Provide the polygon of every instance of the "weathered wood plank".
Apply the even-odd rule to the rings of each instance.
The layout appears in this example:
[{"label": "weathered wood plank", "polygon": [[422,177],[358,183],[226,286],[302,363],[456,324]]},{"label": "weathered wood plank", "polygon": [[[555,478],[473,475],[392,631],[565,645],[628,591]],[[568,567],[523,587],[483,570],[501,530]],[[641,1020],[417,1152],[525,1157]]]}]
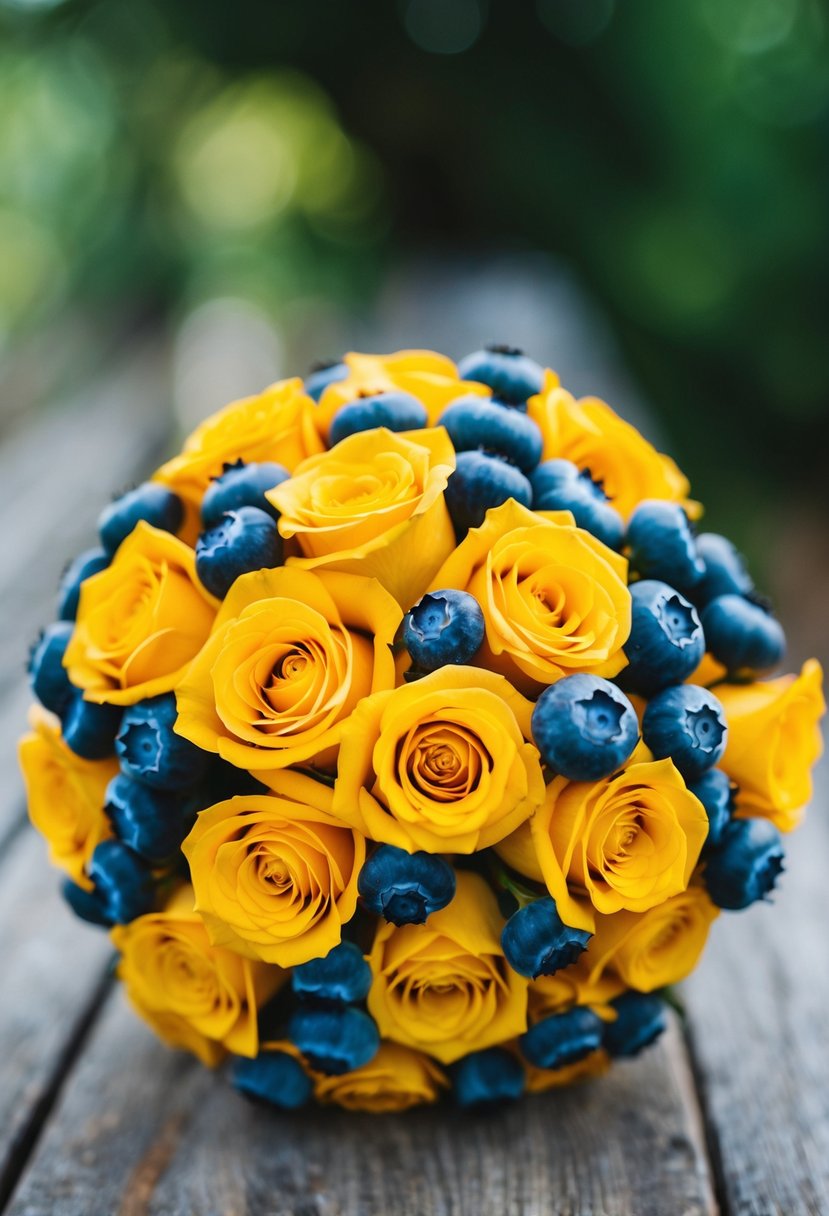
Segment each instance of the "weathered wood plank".
[{"label": "weathered wood plank", "polygon": [[8,1211],[10,1216],[88,1216],[92,1212],[139,1216],[226,1216],[254,1212],[261,1216],[450,1216],[588,1216],[707,1216],[715,1210],[682,1041],[674,1026],[665,1043],[596,1082],[526,1100],[494,1116],[460,1117],[451,1106],[377,1118],[319,1109],[289,1116],[250,1106],[200,1066],[158,1044],[125,1007],[118,992],[80,1060]]},{"label": "weathered wood plank", "polygon": [[829,948],[827,944],[827,864],[829,857],[826,769],[805,826],[787,840],[789,863],[773,908],[759,906],[720,919],[700,968],[683,987],[690,1033],[712,1144],[720,1172],[719,1187],[730,1216],[822,1216],[829,1211]]}]

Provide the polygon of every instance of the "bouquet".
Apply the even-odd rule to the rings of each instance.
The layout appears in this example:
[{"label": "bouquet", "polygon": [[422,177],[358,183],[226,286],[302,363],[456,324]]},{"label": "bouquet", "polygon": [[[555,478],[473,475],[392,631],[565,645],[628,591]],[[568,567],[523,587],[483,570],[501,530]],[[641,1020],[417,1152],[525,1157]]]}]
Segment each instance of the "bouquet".
[{"label": "bouquet", "polygon": [[702,510],[677,466],[597,398],[575,399],[553,374],[516,349],[494,345],[455,363],[434,352],[352,355],[230,405],[202,423],[152,479],[114,500],[100,515],[99,544],[71,562],[60,584],[57,617],[33,647],[29,670],[37,704],[20,750],[31,818],[65,876],[64,897],[81,918],[109,928],[129,1001],[164,1041],[214,1066],[228,1059],[234,1084],[251,1098],[292,1109],[312,1099],[353,1109],[396,1111],[450,1094],[462,1108],[490,1104],[597,1074],[655,1040],[665,1024],[663,992],[695,967],[717,915],[769,897],[784,863],[782,836],[796,826],[811,795],[810,770],[820,751],[821,669],[813,660],[798,674],[769,677],[784,657],[784,633],[730,541],[696,526]]}]

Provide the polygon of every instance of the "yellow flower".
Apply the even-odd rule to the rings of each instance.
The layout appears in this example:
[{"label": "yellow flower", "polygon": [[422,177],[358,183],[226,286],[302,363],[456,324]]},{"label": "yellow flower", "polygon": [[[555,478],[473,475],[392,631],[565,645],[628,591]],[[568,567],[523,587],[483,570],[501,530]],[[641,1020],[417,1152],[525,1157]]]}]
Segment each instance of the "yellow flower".
[{"label": "yellow flower", "polygon": [[64,660],[72,683],[84,689],[87,700],[125,706],[172,689],[208,636],[218,603],[204,590],[196,574],[194,552],[180,540],[142,521],[120,546],[109,568],[83,581],[77,620]]},{"label": "yellow flower", "polygon": [[509,968],[499,945],[503,923],[494,894],[482,878],[466,871],[457,874],[457,894],[447,907],[431,915],[425,924],[396,927],[385,921],[378,927],[369,959],[374,978],[367,1005],[383,1037],[428,1052],[446,1065],[466,1054],[512,1039],[526,1030],[527,981]]},{"label": "yellow flower", "polygon": [[289,558],[289,563],[316,570],[325,568],[376,577],[406,610],[418,599],[456,543],[443,493],[455,465],[454,449],[443,428],[398,434],[380,428],[348,437],[327,452],[302,462],[292,477],[268,493],[267,498],[280,511],[279,530],[285,538],[295,537],[303,556]]},{"label": "yellow flower", "polygon": [[511,500],[489,512],[482,526],[472,530],[434,576],[431,589],[456,588],[473,594],[482,608],[486,625],[486,639],[479,656],[481,663],[504,674],[529,696],[564,676],[582,671],[612,678],[628,663],[622,649],[631,628],[631,599],[627,584],[627,561],[577,526],[568,512],[538,514]]},{"label": "yellow flower", "polygon": [[98,843],[111,835],[111,825],[103,809],[106,787],[119,770],[115,758],[91,762],[78,757],[62,742],[59,720],[38,706],[33,706],[30,712],[31,733],[22,738],[19,745],[19,758],[27,793],[29,816],[33,825],[48,843],[50,863],[63,870],[79,885],[88,890],[93,887],[84,871]]},{"label": "yellow flower", "polygon": [[688,500],[689,482],[670,458],[656,451],[637,429],[622,419],[605,403],[595,398],[576,400],[548,372],[543,391],[528,402],[528,414],[540,427],[544,440],[543,459],[564,458],[590,473],[594,480],[599,481],[612,504],[626,520],[643,499],[662,499],[682,503],[693,517],[699,514],[698,505]]},{"label": "yellow flower", "polygon": [[220,608],[212,633],[177,688],[177,733],[239,767],[266,771],[314,760],[321,764],[333,763],[342,730],[350,714],[369,693],[394,686],[395,674],[390,645],[402,617],[397,603],[375,580],[350,574],[327,572],[316,574],[292,566],[250,573],[237,579]]},{"label": "yellow flower", "polygon": [[624,991],[625,985],[618,977],[609,972],[594,975],[586,953],[575,962],[551,975],[540,975],[529,983],[528,994],[529,1019],[532,1024],[551,1015],[565,1012],[577,1005],[589,1006],[602,1020],[611,1020],[615,1018],[610,1002]]},{"label": "yellow flower", "polygon": [[611,1059],[607,1052],[600,1048],[579,1061],[555,1070],[543,1069],[526,1063],[525,1067],[527,1092],[538,1093],[599,1077],[608,1072],[611,1065]]},{"label": "yellow flower", "polygon": [[321,434],[327,439],[331,421],[341,407],[361,397],[394,390],[402,390],[416,397],[427,409],[429,426],[434,426],[447,405],[461,396],[490,396],[490,390],[484,385],[460,380],[455,364],[447,357],[431,351],[406,350],[383,356],[355,353],[346,354],[344,361],[350,370],[347,377],[328,386],[322,394],[315,419]]},{"label": "yellow flower", "polygon": [[198,530],[198,511],[203,495],[211,480],[221,474],[225,464],[241,459],[247,462],[277,462],[292,471],[302,460],[324,449],[314,422],[315,407],[313,401],[305,395],[301,379],[295,378],[274,383],[260,394],[233,402],[202,422],[186,441],[182,452],[164,464],[155,474],[155,479],[167,485],[181,496],[188,510],[188,527],[184,528],[190,540]]},{"label": "yellow flower", "polygon": [[826,708],[822,690],[822,668],[814,658],[805,663],[799,676],[790,675],[747,685],[718,685],[717,696],[723,705],[728,726],[728,742],[721,766],[738,786],[737,811],[743,815],[769,818],[781,831],[788,831],[797,826],[812,795],[811,769],[822,753],[822,740],[818,723]]},{"label": "yellow flower", "polygon": [[400,688],[365,699],[354,712],[343,734],[332,812],[373,839],[414,851],[471,853],[495,843],[517,827],[540,805],[545,792],[537,749],[528,742],[532,705],[502,677],[478,668],[448,666]]},{"label": "yellow flower", "polygon": [[211,1067],[217,1065],[228,1051],[253,1058],[258,1052],[257,1009],[275,993],[286,977],[280,969],[249,961],[233,952],[211,945],[200,916],[193,908],[193,891],[185,886],[178,891],[164,911],[144,915],[129,924],[112,929],[112,939],[121,956],[118,971],[133,1007],[170,1046],[186,1048]]},{"label": "yellow flower", "polygon": [[442,1088],[448,1088],[448,1082],[444,1074],[430,1058],[422,1053],[392,1042],[383,1042],[373,1060],[359,1069],[337,1076],[326,1076],[316,1073],[315,1097],[321,1104],[334,1104],[349,1110],[382,1113],[400,1112],[415,1106],[436,1102]]},{"label": "yellow flower", "polygon": [[365,857],[365,838],[330,816],[332,792],[328,786],[295,771],[272,774],[273,795],[238,796],[203,810],[181,848],[189,863],[197,910],[201,914],[212,943],[287,968],[327,954],[341,939],[342,926],[354,915],[357,899],[357,878]]},{"label": "yellow flower", "polygon": [[621,979],[626,986],[646,993],[684,979],[695,967],[705,946],[710,926],[719,914],[704,888],[693,886],[644,913],[620,912],[610,916],[596,916],[596,932],[584,955],[592,983],[598,983],[607,970]]},{"label": "yellow flower", "polygon": [[570,782],[559,776],[549,785],[544,805],[531,821],[498,845],[498,853],[516,870],[546,884],[565,923],[592,932],[596,912],[608,915],[624,909],[642,913],[687,887],[709,829],[703,804],[690,792],[670,759],[656,761],[631,764],[618,775],[595,782]]}]

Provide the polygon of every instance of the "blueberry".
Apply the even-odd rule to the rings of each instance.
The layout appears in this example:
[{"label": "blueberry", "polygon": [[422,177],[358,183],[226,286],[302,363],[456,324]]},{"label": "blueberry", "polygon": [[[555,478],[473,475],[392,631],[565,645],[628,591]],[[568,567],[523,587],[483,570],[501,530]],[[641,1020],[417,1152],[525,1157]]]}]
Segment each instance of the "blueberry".
[{"label": "blueberry", "polygon": [[318,402],[324,391],[329,385],[346,379],[349,374],[349,369],[343,361],[331,361],[316,364],[306,378],[304,384],[305,393],[314,400]]},{"label": "blueberry", "polygon": [[196,545],[196,566],[198,577],[209,592],[219,598],[223,598],[237,578],[246,573],[278,566],[282,561],[282,541],[273,518],[264,511],[251,505],[224,513],[218,524],[200,535]]},{"label": "blueberry", "polygon": [[706,812],[710,824],[704,848],[706,854],[716,847],[721,840],[726,827],[732,819],[734,808],[734,794],[729,777],[720,769],[710,768],[697,780],[689,783],[688,788],[701,802]]},{"label": "blueberry", "polygon": [[185,789],[195,786],[204,776],[210,757],[187,739],[175,733],[176,703],[174,694],[170,693],[140,701],[128,707],[124,712],[121,728],[115,741],[115,749],[125,774],[135,780],[164,791]]},{"label": "blueberry", "polygon": [[456,452],[473,450],[486,451],[506,459],[527,474],[539,464],[543,447],[543,438],[538,425],[526,415],[516,410],[500,407],[485,399],[469,396],[457,400],[449,405],[440,417],[439,424],[447,430]]},{"label": "blueberry", "polygon": [[579,1061],[599,1048],[602,1044],[604,1025],[600,1018],[587,1006],[576,1006],[566,1012],[552,1015],[536,1023],[519,1039],[522,1052],[528,1061],[538,1067],[555,1070]]},{"label": "blueberry", "polygon": [[179,793],[153,788],[121,773],[112,779],[106,791],[104,809],[112,824],[119,839],[147,861],[157,864],[167,862],[176,856],[195,819],[195,806],[192,800],[184,797]]},{"label": "blueberry", "polygon": [[372,912],[399,926],[405,924],[423,924],[428,916],[449,904],[455,894],[456,880],[452,866],[440,856],[423,852],[408,853],[396,846],[379,845],[364,864],[358,878],[358,892],[366,907]]},{"label": "blueberry", "polygon": [[107,915],[102,901],[94,889],[90,892],[67,878],[61,883],[61,895],[72,911],[79,919],[96,926],[109,928],[113,923]]},{"label": "blueberry", "polygon": [[325,1008],[321,1007],[303,1006],[294,1012],[288,1025],[288,1037],[315,1070],[331,1075],[340,1075],[367,1064],[376,1054],[380,1044],[380,1037],[375,1023],[365,1012],[351,1006]]},{"label": "blueberry", "polygon": [[517,348],[499,344],[489,344],[482,350],[471,353],[459,361],[458,370],[462,379],[473,381],[487,385],[497,397],[510,404],[519,404],[540,392],[544,381],[544,372],[541,366]]},{"label": "blueberry", "polygon": [[428,423],[428,415],[425,407],[414,395],[398,390],[391,390],[358,399],[342,406],[335,414],[329,430],[329,443],[332,447],[352,434],[382,427],[394,432],[402,432],[424,428]]},{"label": "blueberry", "polygon": [[449,479],[445,495],[448,508],[457,533],[462,536],[468,529],[482,524],[489,509],[500,505],[512,498],[525,507],[531,507],[532,491],[529,481],[518,469],[499,458],[485,453],[466,451],[457,454],[455,470]]},{"label": "blueberry", "polygon": [[126,924],[153,910],[156,902],[156,893],[152,873],[147,863],[120,841],[108,840],[98,844],[92,856],[88,869],[103,916],[109,924]]},{"label": "blueberry", "polygon": [[621,515],[610,503],[600,483],[593,480],[589,472],[564,459],[547,460],[536,468],[530,477],[533,493],[533,509],[541,511],[571,511],[577,526],[589,532],[610,548],[617,549],[621,546],[624,533],[624,525]]},{"label": "blueberry", "polygon": [[565,925],[559,916],[555,901],[547,895],[520,908],[508,919],[501,936],[502,949],[511,967],[520,974],[534,979],[541,975],[551,975],[575,961],[581,955],[590,939],[590,933]]},{"label": "blueberry", "polygon": [[644,713],[642,730],[644,742],[658,760],[669,756],[686,781],[696,781],[709,768],[717,764],[724,753],[727,739],[727,729],[723,708],[712,692],[696,685],[684,684],[661,691],[649,703]]},{"label": "blueberry", "polygon": [[98,527],[101,544],[104,550],[111,556],[141,520],[157,528],[172,533],[176,533],[183,520],[183,507],[180,497],[158,482],[146,482],[129,491],[107,506],[99,516]]},{"label": "blueberry", "polygon": [[64,742],[77,755],[88,760],[98,760],[111,756],[115,749],[115,742],[121,723],[123,711],[121,707],[107,704],[99,704],[84,700],[81,692],[77,690],[63,718],[62,733]]},{"label": "blueberry", "polygon": [[274,1106],[280,1109],[295,1110],[305,1105],[312,1096],[313,1085],[299,1061],[285,1051],[261,1050],[256,1058],[235,1057],[231,1067],[231,1080],[234,1087],[249,1100]]},{"label": "blueberry", "polygon": [[683,682],[696,670],[705,653],[705,638],[698,614],[693,605],[678,592],[664,582],[647,579],[630,585],[632,608],[631,631],[624,648],[628,664],[619,677],[625,688],[648,697],[666,686]]},{"label": "blueberry", "polygon": [[745,566],[745,560],[730,540],[716,533],[702,533],[696,537],[697,556],[703,561],[704,573],[693,589],[693,597],[698,604],[704,604],[717,596],[725,594],[748,595],[754,590],[754,584]]},{"label": "blueberry", "polygon": [[616,685],[598,676],[581,673],[560,679],[541,694],[532,713],[532,734],[544,763],[561,775],[574,781],[596,781],[618,770],[633,752],[639,737],[639,727],[635,712],[629,701]]},{"label": "blueberry", "polygon": [[610,1055],[616,1058],[632,1058],[652,1043],[666,1030],[665,1004],[658,996],[636,992],[627,992],[611,1003],[617,1015],[616,1019],[605,1024],[603,1045]]},{"label": "blueberry", "polygon": [[74,621],[78,610],[81,585],[85,580],[108,567],[110,558],[102,548],[91,548],[80,553],[67,567],[62,576],[59,584],[57,609],[59,619],[63,621]]},{"label": "blueberry", "polygon": [[704,564],[697,554],[694,537],[685,511],[679,504],[660,500],[645,500],[638,505],[629,520],[625,540],[630,552],[631,565],[645,578],[661,580],[682,591],[692,588],[704,574]]},{"label": "blueberry", "polygon": [[240,461],[235,464],[226,466],[225,471],[209,485],[204,495],[201,506],[202,521],[205,528],[212,528],[219,524],[224,513],[246,506],[256,507],[277,519],[278,513],[265,497],[265,493],[290,477],[288,470],[275,462],[247,463]]},{"label": "blueberry", "polygon": [[729,593],[716,597],[707,603],[701,614],[707,647],[711,654],[728,669],[730,674],[755,674],[769,671],[782,660],[786,646],[785,635],[779,622],[762,606],[738,595]]},{"label": "blueberry", "polygon": [[707,861],[703,875],[711,899],[718,907],[728,910],[740,910],[765,897],[770,893],[783,869],[784,853],[780,831],[768,820],[759,818],[733,819],[726,827],[717,847]]},{"label": "blueberry", "polygon": [[348,941],[342,941],[325,956],[294,967],[291,973],[293,991],[299,998],[311,998],[336,1003],[353,1003],[363,1001],[368,994],[372,981],[371,970],[358,946]]},{"label": "blueberry", "polygon": [[72,622],[59,621],[50,625],[44,630],[31,650],[28,665],[28,672],[33,693],[45,708],[61,717],[65,715],[75,695],[75,690],[63,665],[63,659],[73,632]]},{"label": "blueberry", "polygon": [[517,1100],[524,1091],[525,1081],[524,1070],[520,1062],[512,1053],[501,1047],[494,1047],[484,1050],[470,1053],[455,1063],[450,1070],[454,1099],[462,1109],[487,1109],[503,1102]]},{"label": "blueberry", "polygon": [[462,591],[447,589],[428,593],[422,597],[406,615],[403,624],[403,641],[416,669],[422,672],[430,672],[448,664],[466,664],[473,658],[483,642],[485,631],[484,617],[478,602],[472,595]]}]

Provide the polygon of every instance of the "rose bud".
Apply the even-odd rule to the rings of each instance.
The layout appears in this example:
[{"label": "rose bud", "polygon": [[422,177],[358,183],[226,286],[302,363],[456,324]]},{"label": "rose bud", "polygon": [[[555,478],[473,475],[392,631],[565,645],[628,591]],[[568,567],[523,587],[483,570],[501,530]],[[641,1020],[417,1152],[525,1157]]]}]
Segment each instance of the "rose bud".
[{"label": "rose bud", "polygon": [[717,764],[725,750],[727,739],[726,721],[722,706],[712,692],[696,685],[684,684],[663,690],[649,702],[643,717],[642,730],[644,742],[658,760],[669,756],[686,781],[696,780],[709,768]]},{"label": "rose bud", "polygon": [[729,910],[740,910],[765,897],[770,893],[783,869],[784,853],[780,832],[768,819],[752,818],[734,820],[726,826],[718,846],[708,859],[703,874],[710,897],[717,906]]},{"label": "rose bud", "polygon": [[532,508],[537,511],[570,511],[579,527],[589,532],[610,548],[617,549],[622,545],[624,525],[621,515],[611,504],[600,483],[592,478],[588,470],[581,470],[572,462],[562,459],[553,459],[540,464],[530,477],[533,494]]},{"label": "rose bud", "polygon": [[714,598],[726,594],[749,595],[754,589],[754,583],[746,568],[744,559],[732,542],[723,536],[713,533],[702,533],[696,537],[696,550],[704,565],[704,572],[701,579],[693,587],[693,599],[697,604],[704,605]]},{"label": "rose bud", "polygon": [[544,446],[539,426],[525,414],[513,409],[505,409],[485,398],[469,396],[453,401],[439,418],[439,424],[447,430],[456,451],[484,451],[501,457],[528,474],[539,464]]},{"label": "rose bud", "polygon": [[440,856],[421,851],[410,853],[401,848],[386,844],[378,847],[363,865],[358,880],[359,895],[369,910],[397,926],[408,924],[423,924],[429,915],[447,906],[455,895],[456,879],[453,867]]},{"label": "rose bud", "polygon": [[238,1092],[251,1101],[268,1104],[285,1110],[295,1110],[305,1105],[310,1099],[313,1087],[312,1082],[297,1059],[285,1051],[263,1049],[256,1058],[234,1057],[231,1069],[231,1081]]},{"label": "rose bud", "polygon": [[198,576],[207,591],[219,598],[223,598],[237,578],[249,572],[277,567],[282,564],[283,546],[274,517],[256,507],[247,506],[225,512],[218,524],[200,535],[196,544],[196,568]]},{"label": "rose bud", "polygon": [[58,601],[57,606],[58,616],[61,621],[75,621],[78,609],[81,584],[88,578],[108,567],[110,560],[109,555],[101,548],[92,548],[82,552],[69,563],[61,577],[58,590]]},{"label": "rose bud", "polygon": [[411,656],[414,667],[420,672],[429,672],[450,663],[462,665],[471,662],[483,641],[485,633],[484,617],[478,601],[468,592],[448,589],[431,592],[423,596],[405,616],[403,624],[403,643]]},{"label": "rose bud", "polygon": [[520,974],[534,979],[541,975],[551,975],[575,961],[584,950],[591,937],[590,932],[566,926],[559,916],[555,901],[548,895],[518,909],[507,922],[502,932],[501,943],[508,962]]},{"label": "rose bud", "polygon": [[565,1012],[551,1015],[538,1022],[519,1038],[520,1047],[527,1060],[538,1067],[554,1070],[579,1061],[601,1046],[604,1030],[604,1022],[587,1006],[577,1006]]},{"label": "rose bud", "polygon": [[618,1016],[614,1021],[605,1024],[603,1045],[611,1056],[621,1058],[633,1057],[656,1040],[664,1031],[666,1027],[664,1002],[657,996],[629,991],[610,1003]]},{"label": "rose bud", "polygon": [[519,1060],[506,1049],[495,1047],[485,1050],[468,1054],[451,1067],[450,1072],[454,1098],[460,1107],[483,1109],[496,1106],[505,1101],[517,1100],[524,1091],[525,1083],[524,1070]]},{"label": "rose bud", "polygon": [[59,621],[51,624],[45,629],[32,647],[28,663],[28,672],[33,693],[46,709],[62,718],[66,713],[75,694],[75,690],[63,665],[63,658],[73,631],[72,623]]},{"label": "rose bud", "polygon": [[311,960],[294,968],[290,974],[294,993],[301,998],[311,998],[327,1002],[348,1004],[363,1001],[368,994],[372,981],[371,970],[358,946],[348,941],[341,941],[325,957]]},{"label": "rose bud", "polygon": [[100,760],[112,755],[115,748],[115,742],[122,720],[122,707],[85,701],[80,691],[76,691],[63,718],[62,733],[64,742],[76,755],[88,760]]},{"label": "rose bud", "polygon": [[193,800],[175,792],[170,793],[154,788],[120,773],[112,780],[107,788],[104,808],[120,840],[150,863],[163,864],[176,856],[195,819],[196,807]]},{"label": "rose bud", "polygon": [[288,1028],[288,1035],[291,1041],[307,1060],[313,1069],[331,1075],[340,1075],[367,1064],[375,1055],[380,1045],[380,1037],[375,1023],[366,1013],[351,1006],[344,1006],[339,1008],[300,1008],[291,1017]]},{"label": "rose bud", "polygon": [[155,908],[156,896],[152,873],[146,862],[120,841],[106,839],[96,847],[89,864],[88,871],[102,914],[108,924],[127,924]]},{"label": "rose bud", "polygon": [[782,625],[762,606],[734,593],[714,597],[702,611],[702,622],[708,650],[716,659],[727,667],[729,673],[742,675],[767,672],[777,666],[785,654],[786,643]]},{"label": "rose bud", "polygon": [[428,414],[424,405],[410,393],[398,390],[391,390],[367,396],[345,404],[334,415],[329,432],[329,445],[333,446],[353,434],[382,427],[397,433],[420,429],[427,426]]},{"label": "rose bud", "polygon": [[309,397],[318,402],[324,391],[329,385],[348,378],[349,368],[345,363],[339,360],[324,361],[314,364],[309,374],[304,381],[304,391]]},{"label": "rose bud", "polygon": [[580,673],[559,680],[542,693],[532,713],[532,735],[543,761],[558,774],[574,781],[595,781],[610,775],[622,766],[632,753],[639,739],[639,724],[633,707],[616,685],[598,676]]},{"label": "rose bud", "polygon": [[155,528],[175,534],[183,521],[183,505],[179,496],[158,482],[145,482],[121,496],[106,507],[99,517],[98,528],[101,544],[108,555],[112,556],[126,537],[133,531],[139,521],[145,521]]},{"label": "rose bud", "polygon": [[275,462],[246,463],[240,460],[232,464],[226,465],[223,473],[211,482],[204,494],[201,505],[201,516],[204,527],[210,529],[219,524],[224,513],[246,506],[256,507],[277,519],[278,513],[265,496],[267,492],[289,478],[290,472],[283,466]]},{"label": "rose bud", "polygon": [[631,585],[632,619],[630,636],[623,647],[629,663],[619,677],[627,689],[648,697],[673,684],[680,684],[696,670],[705,653],[705,639],[699,617],[693,605],[672,587],[661,581],[646,579]]},{"label": "rose bud", "polygon": [[521,349],[503,344],[488,344],[484,349],[467,355],[458,362],[458,372],[461,379],[486,384],[492,391],[494,396],[511,405],[523,404],[530,397],[540,392],[544,381],[544,372],[540,365],[524,354]]},{"label": "rose bud", "polygon": [[210,756],[174,731],[177,714],[175,694],[170,693],[138,702],[125,710],[120,730],[115,741],[115,749],[124,772],[136,780],[163,790],[181,790],[195,785],[200,781],[210,761]]},{"label": "rose bud", "polygon": [[689,783],[688,788],[702,803],[709,820],[709,828],[703,852],[709,852],[719,844],[727,825],[731,821],[734,809],[734,793],[729,776],[720,769],[712,768],[707,771],[697,781]]},{"label": "rose bud", "polygon": [[460,536],[482,524],[489,509],[499,506],[511,498],[529,509],[532,501],[532,491],[529,480],[519,469],[496,456],[477,451],[464,451],[457,454],[455,471],[450,476],[445,493],[446,502],[456,533]]},{"label": "rose bud", "polygon": [[703,577],[705,566],[696,551],[695,540],[685,511],[680,504],[656,499],[642,501],[636,508],[628,523],[625,541],[630,553],[631,564],[644,578],[660,580],[684,591],[693,587]]}]

